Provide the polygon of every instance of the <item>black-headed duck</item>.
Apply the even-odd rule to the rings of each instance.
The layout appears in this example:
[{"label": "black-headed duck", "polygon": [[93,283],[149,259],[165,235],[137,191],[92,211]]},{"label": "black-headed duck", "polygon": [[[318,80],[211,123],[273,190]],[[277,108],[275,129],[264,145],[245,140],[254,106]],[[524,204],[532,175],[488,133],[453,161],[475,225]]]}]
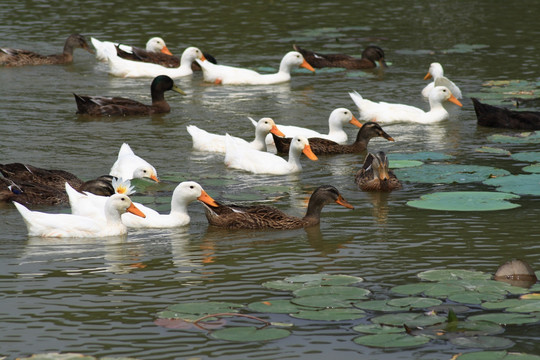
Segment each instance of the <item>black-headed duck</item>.
[{"label": "black-headed duck", "polygon": [[357,69],[371,69],[379,66],[383,68],[387,67],[384,52],[379,46],[368,46],[362,53],[361,58],[354,58],[353,56],[342,54],[322,54],[313,52],[302,48],[295,44],[293,48],[302,54],[308,63],[315,68],[336,67],[344,68],[352,70]]},{"label": "black-headed duck", "polygon": [[540,130],[540,112],[528,111],[516,111],[481,103],[477,98],[470,98],[472,100],[477,118],[478,125],[489,127],[514,129],[527,130]]}]

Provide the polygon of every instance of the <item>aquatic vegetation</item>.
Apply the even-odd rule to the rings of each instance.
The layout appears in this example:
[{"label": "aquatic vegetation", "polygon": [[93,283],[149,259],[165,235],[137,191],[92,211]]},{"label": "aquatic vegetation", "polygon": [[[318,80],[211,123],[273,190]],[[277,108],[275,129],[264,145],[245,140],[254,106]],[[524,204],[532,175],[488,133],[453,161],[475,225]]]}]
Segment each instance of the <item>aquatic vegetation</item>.
[{"label": "aquatic vegetation", "polygon": [[477,192],[469,191],[457,191],[455,192],[439,192],[428,194],[421,196],[419,200],[414,200],[407,202],[407,205],[418,208],[425,209],[448,211],[488,211],[512,209],[521,205],[506,201],[512,199],[519,199],[518,195],[499,192],[495,192],[481,191]]}]

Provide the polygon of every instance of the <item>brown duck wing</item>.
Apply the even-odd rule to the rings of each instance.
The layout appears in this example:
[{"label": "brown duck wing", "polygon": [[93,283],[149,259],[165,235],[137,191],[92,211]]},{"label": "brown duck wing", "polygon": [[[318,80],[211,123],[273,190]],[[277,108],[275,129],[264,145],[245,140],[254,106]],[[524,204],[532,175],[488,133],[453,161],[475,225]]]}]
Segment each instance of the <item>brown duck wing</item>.
[{"label": "brown duck wing", "polygon": [[96,116],[114,116],[137,115],[146,115],[152,113],[152,107],[131,99],[120,97],[83,96],[74,94],[78,109],[77,114],[86,114]]},{"label": "brown duck wing", "polygon": [[29,65],[35,65],[44,64],[49,61],[49,57],[44,55],[39,54],[31,51],[18,49],[8,48],[0,48],[0,65],[7,67],[11,67]]},{"label": "brown duck wing", "polygon": [[293,45],[294,49],[302,54],[307,62],[315,68],[333,67],[337,67],[349,69],[367,69],[376,67],[376,64],[366,58],[355,58],[349,55],[343,54],[326,54],[316,53],[302,48],[296,45]]},{"label": "brown duck wing", "polygon": [[166,54],[159,52],[149,52],[144,49],[136,47],[132,47],[132,53],[124,51],[117,46],[117,54],[122,58],[130,60],[158,64],[165,67],[172,68],[176,68],[180,66],[180,60],[178,57]]}]

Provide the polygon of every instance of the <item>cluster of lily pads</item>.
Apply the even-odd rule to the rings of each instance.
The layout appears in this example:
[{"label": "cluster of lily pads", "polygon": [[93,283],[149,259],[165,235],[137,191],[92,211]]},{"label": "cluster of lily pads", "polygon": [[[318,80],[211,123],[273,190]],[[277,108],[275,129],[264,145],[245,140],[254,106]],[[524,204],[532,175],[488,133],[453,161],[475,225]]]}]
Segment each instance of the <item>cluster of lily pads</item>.
[{"label": "cluster of lily pads", "polygon": [[481,102],[497,106],[511,104],[518,106],[520,101],[525,103],[539,97],[540,89],[540,83],[536,81],[518,80],[497,80],[495,81],[488,81],[482,84],[483,86],[483,91],[476,93],[472,93],[466,94],[470,97],[478,98]]}]

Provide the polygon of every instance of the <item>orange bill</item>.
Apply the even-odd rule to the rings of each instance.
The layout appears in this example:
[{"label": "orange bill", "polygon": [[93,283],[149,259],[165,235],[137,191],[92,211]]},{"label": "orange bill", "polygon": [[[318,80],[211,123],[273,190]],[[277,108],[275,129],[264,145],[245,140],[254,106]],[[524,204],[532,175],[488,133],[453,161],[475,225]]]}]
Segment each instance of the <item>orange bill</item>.
[{"label": "orange bill", "polygon": [[345,207],[350,209],[354,209],[354,207],[349,203],[340,195],[339,195],[337,200],[335,201],[336,203],[341,205]]},{"label": "orange bill", "polygon": [[201,56],[200,60],[202,61],[206,61],[207,60],[204,55],[205,54],[201,54]]},{"label": "orange bill", "polygon": [[131,204],[127,209],[126,211],[131,213],[137,216],[144,218],[146,218],[146,215],[132,203]]},{"label": "orange bill", "polygon": [[318,158],[313,152],[310,146],[311,145],[305,145],[303,151],[304,154],[311,160],[318,160]]},{"label": "orange bill", "polygon": [[453,95],[452,94],[448,100],[449,101],[461,107],[462,107],[462,105],[460,101]]},{"label": "orange bill", "polygon": [[314,68],[304,59],[303,63],[299,66],[305,68],[313,72],[315,72]]},{"label": "orange bill", "polygon": [[425,80],[431,79],[432,77],[431,73],[428,72],[425,76],[424,79]]},{"label": "orange bill", "polygon": [[157,182],[160,182],[157,176],[155,175],[157,174],[152,174],[150,177],[151,179]]},{"label": "orange bill", "polygon": [[354,125],[360,128],[362,127],[362,124],[353,116],[351,120],[350,119],[349,123]]},{"label": "orange bill", "polygon": [[218,205],[215,200],[211,197],[203,190],[202,189],[201,195],[196,199],[210,206],[217,207]]},{"label": "orange bill", "polygon": [[161,54],[162,53],[169,55],[173,55],[165,45],[161,50]]},{"label": "orange bill", "polygon": [[278,129],[276,125],[273,125],[270,131],[271,133],[277,135],[275,136],[285,137],[285,134],[284,134]]}]

